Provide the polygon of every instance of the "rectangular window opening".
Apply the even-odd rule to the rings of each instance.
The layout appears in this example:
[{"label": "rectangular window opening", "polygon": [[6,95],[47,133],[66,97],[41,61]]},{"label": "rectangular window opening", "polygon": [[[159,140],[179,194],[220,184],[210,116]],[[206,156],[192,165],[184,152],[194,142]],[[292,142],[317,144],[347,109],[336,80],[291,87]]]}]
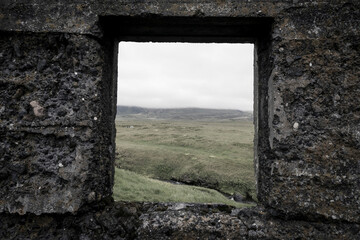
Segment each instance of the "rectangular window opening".
[{"label": "rectangular window opening", "polygon": [[220,203],[241,207],[255,204],[257,200],[255,183],[254,162],[254,44],[226,43],[185,43],[119,42],[117,97],[115,173],[113,196],[116,201],[214,203]]}]

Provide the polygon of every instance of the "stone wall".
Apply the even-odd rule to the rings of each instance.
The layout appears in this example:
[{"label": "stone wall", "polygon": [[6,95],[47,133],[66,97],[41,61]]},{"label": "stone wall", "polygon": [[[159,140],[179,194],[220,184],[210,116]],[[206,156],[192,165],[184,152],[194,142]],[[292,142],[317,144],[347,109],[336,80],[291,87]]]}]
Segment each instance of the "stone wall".
[{"label": "stone wall", "polygon": [[360,222],[360,158],[360,131],[360,109],[358,105],[360,99],[359,33],[356,26],[360,26],[359,8],[349,4],[331,6],[319,5],[312,7],[287,9],[279,15],[274,25],[273,38],[273,54],[274,68],[269,79],[269,124],[270,130],[269,139],[270,149],[259,162],[260,179],[264,181],[259,192],[262,203],[284,214],[303,215],[307,217],[345,220],[351,222]]},{"label": "stone wall", "polygon": [[[360,3],[356,1],[277,0],[161,1],[108,0],[90,1],[39,1],[5,0],[0,2],[0,189],[0,238],[65,239],[77,238],[82,239],[206,239],[262,239],[315,238],[356,239],[360,234],[360,90]],[[113,203],[111,199],[113,180],[114,136],[114,124],[116,96],[116,68],[117,42],[124,39],[139,41],[246,42],[254,42],[256,46],[255,112],[256,136],[255,162],[259,203],[258,208],[237,210],[225,206],[137,203]]]},{"label": "stone wall", "polygon": [[76,214],[43,214],[39,216],[28,214],[21,216],[13,214],[2,214],[0,221],[0,238],[5,239],[136,239],[140,240],[187,239],[309,239],[358,239],[360,229],[359,224],[343,222],[312,222],[300,219],[285,219],[271,216],[264,208],[236,209],[222,205],[203,205],[176,203],[171,204],[157,203],[118,203],[104,202],[88,207],[84,207]]},{"label": "stone wall", "polygon": [[114,114],[111,109],[112,77],[105,72],[108,54],[113,55],[96,40],[86,35],[49,33],[25,33],[3,32],[0,37],[1,53],[0,90],[1,98],[0,102],[1,136],[0,150],[1,154],[1,184],[0,211],[23,214],[29,212],[37,214],[54,212],[60,213],[77,211],[82,204],[101,199],[112,194],[113,169],[113,144]]}]

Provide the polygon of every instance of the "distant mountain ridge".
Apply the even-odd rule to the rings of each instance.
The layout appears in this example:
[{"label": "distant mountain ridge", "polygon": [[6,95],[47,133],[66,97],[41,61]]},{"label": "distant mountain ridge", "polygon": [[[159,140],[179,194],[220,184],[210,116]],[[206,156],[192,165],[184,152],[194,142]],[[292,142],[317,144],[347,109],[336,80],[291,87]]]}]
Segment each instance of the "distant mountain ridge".
[{"label": "distant mountain ridge", "polygon": [[252,112],[240,111],[241,110],[223,109],[218,109],[196,108],[146,108],[134,106],[117,106],[117,117],[127,118],[150,119],[158,119],[189,120],[193,120],[212,119],[216,120],[243,119],[252,120],[253,116]]}]

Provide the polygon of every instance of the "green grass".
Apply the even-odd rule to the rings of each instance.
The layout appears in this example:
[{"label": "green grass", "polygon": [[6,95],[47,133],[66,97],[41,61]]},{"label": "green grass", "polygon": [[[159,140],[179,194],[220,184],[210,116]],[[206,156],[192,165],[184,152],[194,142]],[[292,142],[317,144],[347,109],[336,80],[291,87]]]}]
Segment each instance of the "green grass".
[{"label": "green grass", "polygon": [[240,208],[240,207],[251,206],[250,204],[237,203],[228,199],[218,192],[210,189],[200,187],[181,185],[177,185],[148,178],[139,174],[126,170],[115,168],[115,175],[114,198],[117,200],[128,201],[151,202],[173,202],[196,203],[218,203],[230,205]]},{"label": "green grass", "polygon": [[253,155],[253,142],[254,130],[252,122],[244,120],[228,121],[200,121],[183,120],[179,121],[159,120],[124,119],[116,122],[117,129],[116,142],[116,149],[117,155],[115,165],[119,168],[129,170],[151,178],[165,180],[175,179],[179,181],[215,189],[228,194],[239,193],[244,196],[249,195],[256,200]]}]

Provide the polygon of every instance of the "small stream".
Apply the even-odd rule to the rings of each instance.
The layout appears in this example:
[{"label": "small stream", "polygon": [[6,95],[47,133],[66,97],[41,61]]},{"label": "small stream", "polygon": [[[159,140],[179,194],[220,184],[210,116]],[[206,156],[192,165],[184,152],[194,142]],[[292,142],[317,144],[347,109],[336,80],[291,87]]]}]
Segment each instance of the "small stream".
[{"label": "small stream", "polygon": [[168,180],[156,179],[163,182],[165,182],[170,183],[176,185],[184,185],[197,187],[201,187],[213,190],[218,192],[224,196],[228,199],[234,201],[234,202],[245,203],[256,203],[253,201],[244,201],[243,199],[240,201],[236,201],[234,198],[234,196],[220,191],[219,190],[206,187],[194,185],[183,182],[178,181],[174,180]]}]

